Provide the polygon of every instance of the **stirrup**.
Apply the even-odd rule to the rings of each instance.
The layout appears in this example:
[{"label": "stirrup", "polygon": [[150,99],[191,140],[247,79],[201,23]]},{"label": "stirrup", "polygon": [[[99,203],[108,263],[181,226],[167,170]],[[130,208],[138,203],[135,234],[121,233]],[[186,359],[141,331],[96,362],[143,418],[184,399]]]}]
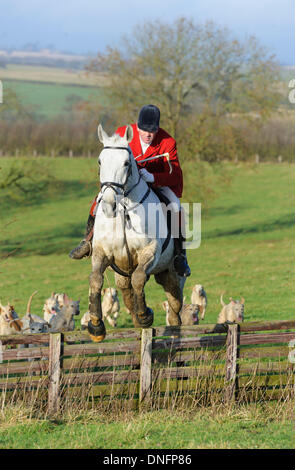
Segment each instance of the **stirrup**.
[{"label": "stirrup", "polygon": [[191,275],[191,271],[189,266],[187,260],[186,256],[183,254],[177,254],[174,258],[174,267],[178,275],[182,277],[188,277]]},{"label": "stirrup", "polygon": [[72,250],[69,254],[69,257],[73,259],[78,259],[87,258],[91,256],[92,252],[92,245],[89,240],[88,242],[86,239],[83,239],[77,247]]}]

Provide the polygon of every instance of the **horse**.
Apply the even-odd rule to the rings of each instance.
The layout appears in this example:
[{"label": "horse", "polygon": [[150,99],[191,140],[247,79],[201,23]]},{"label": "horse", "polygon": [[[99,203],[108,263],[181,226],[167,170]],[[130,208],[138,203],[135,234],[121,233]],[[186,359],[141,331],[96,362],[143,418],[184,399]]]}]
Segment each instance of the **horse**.
[{"label": "horse", "polygon": [[[149,328],[153,322],[154,313],[146,304],[144,290],[145,285],[151,275],[154,275],[156,282],[164,287],[169,306],[168,313],[170,325],[175,326],[181,325],[181,319],[179,313],[182,307],[185,278],[179,276],[174,269],[174,241],[169,232],[164,208],[156,194],[141,177],[129,144],[133,137],[132,127],[128,124],[123,138],[117,134],[109,136],[99,123],[98,128],[98,139],[104,146],[98,158],[101,191],[98,197],[98,205],[95,220],[92,247],[92,271],[89,277],[89,306],[90,320],[88,324],[88,331],[92,340],[98,342],[102,341],[106,335],[102,314],[101,301],[101,295],[104,279],[104,271],[110,266],[115,272],[115,281],[117,288],[121,290],[124,303],[131,315],[134,327],[139,328]],[[157,221],[149,219],[147,224],[148,211],[152,207],[157,207]],[[158,236],[159,227],[164,230],[166,237]]]}]

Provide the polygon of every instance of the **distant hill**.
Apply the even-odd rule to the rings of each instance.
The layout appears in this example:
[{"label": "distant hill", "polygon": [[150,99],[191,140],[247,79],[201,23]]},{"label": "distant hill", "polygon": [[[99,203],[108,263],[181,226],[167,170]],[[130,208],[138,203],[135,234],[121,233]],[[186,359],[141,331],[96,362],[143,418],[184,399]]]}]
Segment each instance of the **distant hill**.
[{"label": "distant hill", "polygon": [[0,64],[3,66],[10,64],[41,65],[46,66],[81,69],[84,68],[85,64],[89,61],[90,57],[85,55],[81,55],[69,54],[56,51],[53,51],[49,49],[43,49],[38,51],[16,50],[10,51],[4,50],[0,50]]}]

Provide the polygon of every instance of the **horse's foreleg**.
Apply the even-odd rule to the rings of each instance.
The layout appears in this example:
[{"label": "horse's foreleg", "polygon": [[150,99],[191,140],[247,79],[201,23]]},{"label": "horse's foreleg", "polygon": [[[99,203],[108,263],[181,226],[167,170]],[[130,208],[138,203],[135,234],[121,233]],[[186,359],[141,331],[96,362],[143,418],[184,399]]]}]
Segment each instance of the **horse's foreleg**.
[{"label": "horse's foreleg", "polygon": [[88,324],[88,329],[90,336],[93,341],[100,342],[105,338],[106,332],[104,324],[103,319],[101,304],[101,292],[103,284],[104,278],[103,274],[108,264],[107,259],[102,256],[100,257],[96,257],[92,267],[92,272],[89,277],[89,305],[90,321]]},{"label": "horse's foreleg", "polygon": [[132,275],[131,279],[131,283],[133,288],[134,296],[134,315],[132,316],[133,322],[135,327],[147,328],[151,326],[153,322],[153,311],[147,307],[145,300],[144,287],[149,277],[148,273],[155,261],[155,252],[156,246],[150,246],[145,248],[138,258],[138,265]]},{"label": "horse's foreleg", "polygon": [[133,316],[134,312],[134,294],[133,289],[131,283],[131,278],[122,276],[117,273],[115,273],[115,281],[117,288],[121,290],[122,295],[124,304],[129,311],[132,316]]}]

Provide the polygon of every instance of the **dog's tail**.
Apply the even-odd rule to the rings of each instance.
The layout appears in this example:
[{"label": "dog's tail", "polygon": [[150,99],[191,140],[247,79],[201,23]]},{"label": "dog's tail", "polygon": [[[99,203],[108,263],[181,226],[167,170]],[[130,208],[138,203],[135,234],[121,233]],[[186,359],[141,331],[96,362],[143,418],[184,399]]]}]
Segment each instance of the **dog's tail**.
[{"label": "dog's tail", "polygon": [[26,315],[30,315],[30,312],[32,299],[34,296],[35,295],[36,295],[38,291],[34,291],[36,292],[33,292],[28,301]]},{"label": "dog's tail", "polygon": [[221,305],[224,307],[226,305],[224,301],[223,300],[223,294],[225,293],[222,293],[220,299]]}]

